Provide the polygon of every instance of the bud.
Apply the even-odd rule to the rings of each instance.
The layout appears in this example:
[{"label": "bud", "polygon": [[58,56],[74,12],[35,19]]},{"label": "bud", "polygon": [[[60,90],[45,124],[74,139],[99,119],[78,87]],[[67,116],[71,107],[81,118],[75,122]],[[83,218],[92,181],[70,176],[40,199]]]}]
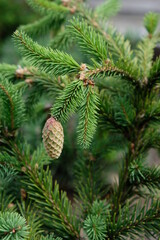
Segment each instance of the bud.
[{"label": "bud", "polygon": [[58,159],[61,154],[63,148],[64,138],[63,128],[60,122],[59,122],[54,118],[52,117],[47,120],[43,129],[43,135],[42,135],[45,148],[48,154],[51,158]]},{"label": "bud", "polygon": [[8,209],[10,209],[16,206],[12,203],[9,203],[8,205]]},{"label": "bud", "polygon": [[22,199],[25,200],[27,196],[27,191],[26,193],[25,189],[21,188],[20,191]]}]

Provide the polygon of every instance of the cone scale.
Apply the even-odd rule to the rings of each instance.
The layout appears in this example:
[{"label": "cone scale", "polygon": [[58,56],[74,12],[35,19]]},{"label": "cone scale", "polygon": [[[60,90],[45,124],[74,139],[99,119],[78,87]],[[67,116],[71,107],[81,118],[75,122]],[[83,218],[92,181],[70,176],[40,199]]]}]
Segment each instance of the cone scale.
[{"label": "cone scale", "polygon": [[54,117],[50,117],[46,122],[42,132],[42,136],[45,148],[48,154],[51,158],[58,159],[61,154],[63,147],[64,139],[64,135],[63,128],[60,122],[55,119]]}]

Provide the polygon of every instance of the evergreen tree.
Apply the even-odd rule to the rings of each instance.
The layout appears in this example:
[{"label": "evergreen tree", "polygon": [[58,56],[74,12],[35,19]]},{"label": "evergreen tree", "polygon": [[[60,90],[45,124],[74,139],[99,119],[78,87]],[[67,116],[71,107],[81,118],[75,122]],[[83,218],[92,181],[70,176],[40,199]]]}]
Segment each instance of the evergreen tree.
[{"label": "evergreen tree", "polygon": [[[18,239],[42,240],[81,239],[99,240],[108,239],[133,239],[150,238],[157,239],[160,231],[160,203],[159,199],[160,181],[160,168],[147,165],[146,159],[151,148],[160,149],[159,129],[160,113],[159,87],[160,75],[160,57],[153,61],[154,49],[160,41],[160,36],[157,30],[159,15],[152,12],[144,16],[144,24],[147,34],[137,45],[136,49],[132,49],[129,41],[114,28],[105,24],[106,20],[120,9],[120,1],[108,0],[92,12],[83,1],[57,0],[53,1],[43,0],[27,0],[28,4],[41,15],[40,20],[19,28],[13,35],[14,41],[23,58],[19,66],[0,64],[0,102],[1,108],[0,125],[0,237],[5,240]],[[54,160],[61,153],[63,141],[63,125],[65,139],[70,133],[66,123],[72,116],[77,128],[77,145],[76,153],[72,153],[74,163],[72,167],[74,172],[72,186],[74,190],[74,202],[56,181],[60,159]],[[117,153],[121,153],[118,179],[112,185],[106,178],[105,172],[111,163],[110,158],[104,161],[105,155],[113,149]],[[25,134],[27,123],[29,128],[34,121],[43,131],[44,145],[40,144],[36,149],[33,141],[28,141]],[[40,35],[51,33],[52,39],[47,47],[43,46],[31,38]],[[81,53],[78,57],[68,53],[74,44]],[[63,146],[71,144],[68,137]],[[52,105],[46,107],[45,104],[48,99]],[[67,154],[62,153],[62,157],[66,162]],[[65,176],[61,176],[64,183]],[[45,127],[41,126],[46,122]]]}]

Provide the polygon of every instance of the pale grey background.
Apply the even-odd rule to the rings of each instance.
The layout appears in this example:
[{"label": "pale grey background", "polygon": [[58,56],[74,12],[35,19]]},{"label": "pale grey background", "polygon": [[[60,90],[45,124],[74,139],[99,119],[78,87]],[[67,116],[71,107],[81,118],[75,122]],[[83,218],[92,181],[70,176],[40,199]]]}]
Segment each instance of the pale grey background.
[{"label": "pale grey background", "polygon": [[[142,24],[144,14],[150,11],[160,13],[160,0],[122,0],[122,8],[118,15],[109,20],[111,23],[118,28],[118,30],[124,33],[124,32],[128,31],[132,33],[137,32],[135,33],[143,35],[145,32],[145,31]],[[90,4],[94,7],[104,2],[104,0],[90,0]]]}]

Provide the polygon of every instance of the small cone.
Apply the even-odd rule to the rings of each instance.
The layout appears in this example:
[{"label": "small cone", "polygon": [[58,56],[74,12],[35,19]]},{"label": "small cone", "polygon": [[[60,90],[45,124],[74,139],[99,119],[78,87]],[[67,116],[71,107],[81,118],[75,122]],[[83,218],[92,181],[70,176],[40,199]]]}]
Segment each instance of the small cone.
[{"label": "small cone", "polygon": [[61,154],[63,148],[64,138],[63,128],[60,122],[59,122],[54,118],[52,117],[47,120],[43,129],[43,135],[42,135],[45,148],[48,154],[51,158],[58,159]]}]

